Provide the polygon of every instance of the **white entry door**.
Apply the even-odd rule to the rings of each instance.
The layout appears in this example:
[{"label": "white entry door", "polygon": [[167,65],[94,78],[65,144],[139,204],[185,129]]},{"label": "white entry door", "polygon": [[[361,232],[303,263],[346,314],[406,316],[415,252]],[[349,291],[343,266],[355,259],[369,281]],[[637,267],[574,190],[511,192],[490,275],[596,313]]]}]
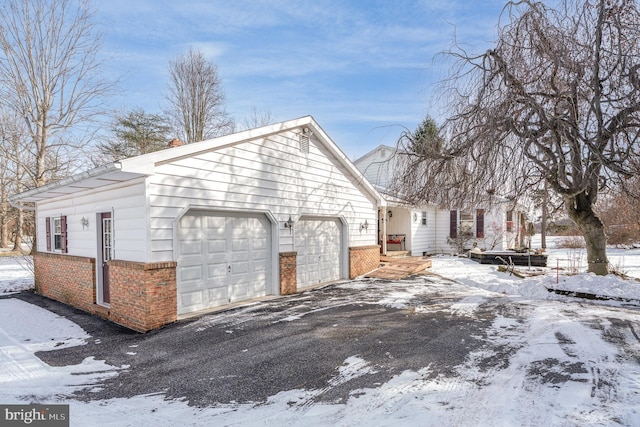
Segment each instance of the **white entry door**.
[{"label": "white entry door", "polygon": [[265,295],[269,287],[271,258],[270,241],[270,223],[264,215],[198,212],[185,215],[178,223],[178,259],[177,274],[178,296],[178,315]]},{"label": "white entry door", "polygon": [[342,225],[338,219],[302,219],[295,224],[295,249],[297,253],[297,287],[299,288],[340,279],[342,246]]}]

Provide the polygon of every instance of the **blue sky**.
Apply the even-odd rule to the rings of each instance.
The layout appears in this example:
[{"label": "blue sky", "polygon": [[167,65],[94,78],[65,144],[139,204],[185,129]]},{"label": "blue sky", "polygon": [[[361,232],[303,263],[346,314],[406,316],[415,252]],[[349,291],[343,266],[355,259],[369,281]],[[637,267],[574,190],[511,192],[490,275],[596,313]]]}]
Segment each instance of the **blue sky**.
[{"label": "blue sky", "polygon": [[200,49],[218,68],[226,98],[226,109],[240,125],[255,110],[259,113],[269,111],[274,121],[283,121],[311,114],[349,157],[354,160],[380,144],[393,145],[404,128],[413,130],[427,114],[437,118],[442,114],[433,99],[434,86],[447,70],[439,61],[434,62],[434,55],[450,46],[454,35],[472,51],[484,51],[495,38],[495,29],[504,1],[415,0],[361,1],[207,0],[180,1],[150,0],[111,0],[95,2],[98,23],[104,31],[104,49],[109,58],[108,73],[121,77],[122,96],[117,99],[115,107],[125,111],[140,107],[149,112],[159,112],[164,108],[168,62],[192,47]]}]

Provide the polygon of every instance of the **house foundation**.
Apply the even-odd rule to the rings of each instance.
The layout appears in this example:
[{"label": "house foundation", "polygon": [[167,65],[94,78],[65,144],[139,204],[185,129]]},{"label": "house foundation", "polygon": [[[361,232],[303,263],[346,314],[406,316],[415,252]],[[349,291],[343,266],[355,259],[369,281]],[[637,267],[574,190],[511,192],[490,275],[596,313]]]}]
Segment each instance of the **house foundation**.
[{"label": "house foundation", "polygon": [[[97,305],[96,284],[96,260],[92,258],[41,252],[34,254],[35,283],[36,293],[109,320],[128,328],[140,332],[147,332],[177,320],[177,293],[176,262],[145,263],[119,260],[109,260],[109,282],[110,300],[108,305]],[[349,278],[353,279],[377,268],[379,264],[380,245],[349,248]],[[279,256],[279,290],[281,295],[288,295],[297,293],[297,252],[281,252]]]},{"label": "house foundation", "polygon": [[371,246],[353,247],[349,247],[349,278],[352,279],[363,275],[377,268],[380,263],[380,245],[369,245]]},{"label": "house foundation", "polygon": [[297,252],[283,252],[279,254],[279,264],[280,294],[282,295],[288,295],[296,293],[297,289]]}]

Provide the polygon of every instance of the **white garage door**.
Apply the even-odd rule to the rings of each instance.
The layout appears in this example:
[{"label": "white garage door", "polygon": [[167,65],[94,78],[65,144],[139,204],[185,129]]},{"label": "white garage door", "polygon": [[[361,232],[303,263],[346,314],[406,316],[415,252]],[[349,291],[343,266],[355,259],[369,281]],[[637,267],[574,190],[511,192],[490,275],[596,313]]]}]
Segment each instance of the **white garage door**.
[{"label": "white garage door", "polygon": [[297,253],[297,287],[299,288],[316,284],[340,279],[340,266],[342,242],[342,229],[341,222],[336,219],[324,219],[320,220],[310,219],[302,219],[295,224],[295,249]]},{"label": "white garage door", "polygon": [[270,286],[270,224],[265,215],[201,213],[191,213],[184,216],[178,223],[178,256],[177,275],[178,297],[178,315],[265,295]]}]

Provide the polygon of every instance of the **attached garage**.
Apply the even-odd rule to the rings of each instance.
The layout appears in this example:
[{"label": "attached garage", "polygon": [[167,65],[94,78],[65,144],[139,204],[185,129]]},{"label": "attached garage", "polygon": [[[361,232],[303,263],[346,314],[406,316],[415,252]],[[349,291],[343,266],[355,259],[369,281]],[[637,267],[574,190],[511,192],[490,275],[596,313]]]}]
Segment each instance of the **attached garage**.
[{"label": "attached garage", "polygon": [[343,233],[341,220],[335,218],[303,218],[297,222],[294,248],[297,252],[297,287],[301,288],[327,282],[339,280],[341,276],[341,269],[343,249],[342,239]]},{"label": "attached garage", "polygon": [[[379,265],[379,252],[375,223],[382,198],[312,117],[304,117],[181,146],[177,139],[167,149],[121,160],[24,193],[12,199],[13,203],[35,203],[39,252],[34,255],[36,292],[106,318],[138,331],[147,331],[175,321],[181,316],[267,295],[287,295],[309,286],[363,275]],[[102,218],[110,218],[109,258],[103,257]],[[104,298],[106,282],[111,298]]]},{"label": "attached garage", "polygon": [[179,220],[177,233],[178,237],[177,282],[178,296],[178,315],[185,314],[243,300],[266,295],[271,288],[270,273],[272,267],[271,246],[271,224],[264,214],[200,212],[189,212]]}]

